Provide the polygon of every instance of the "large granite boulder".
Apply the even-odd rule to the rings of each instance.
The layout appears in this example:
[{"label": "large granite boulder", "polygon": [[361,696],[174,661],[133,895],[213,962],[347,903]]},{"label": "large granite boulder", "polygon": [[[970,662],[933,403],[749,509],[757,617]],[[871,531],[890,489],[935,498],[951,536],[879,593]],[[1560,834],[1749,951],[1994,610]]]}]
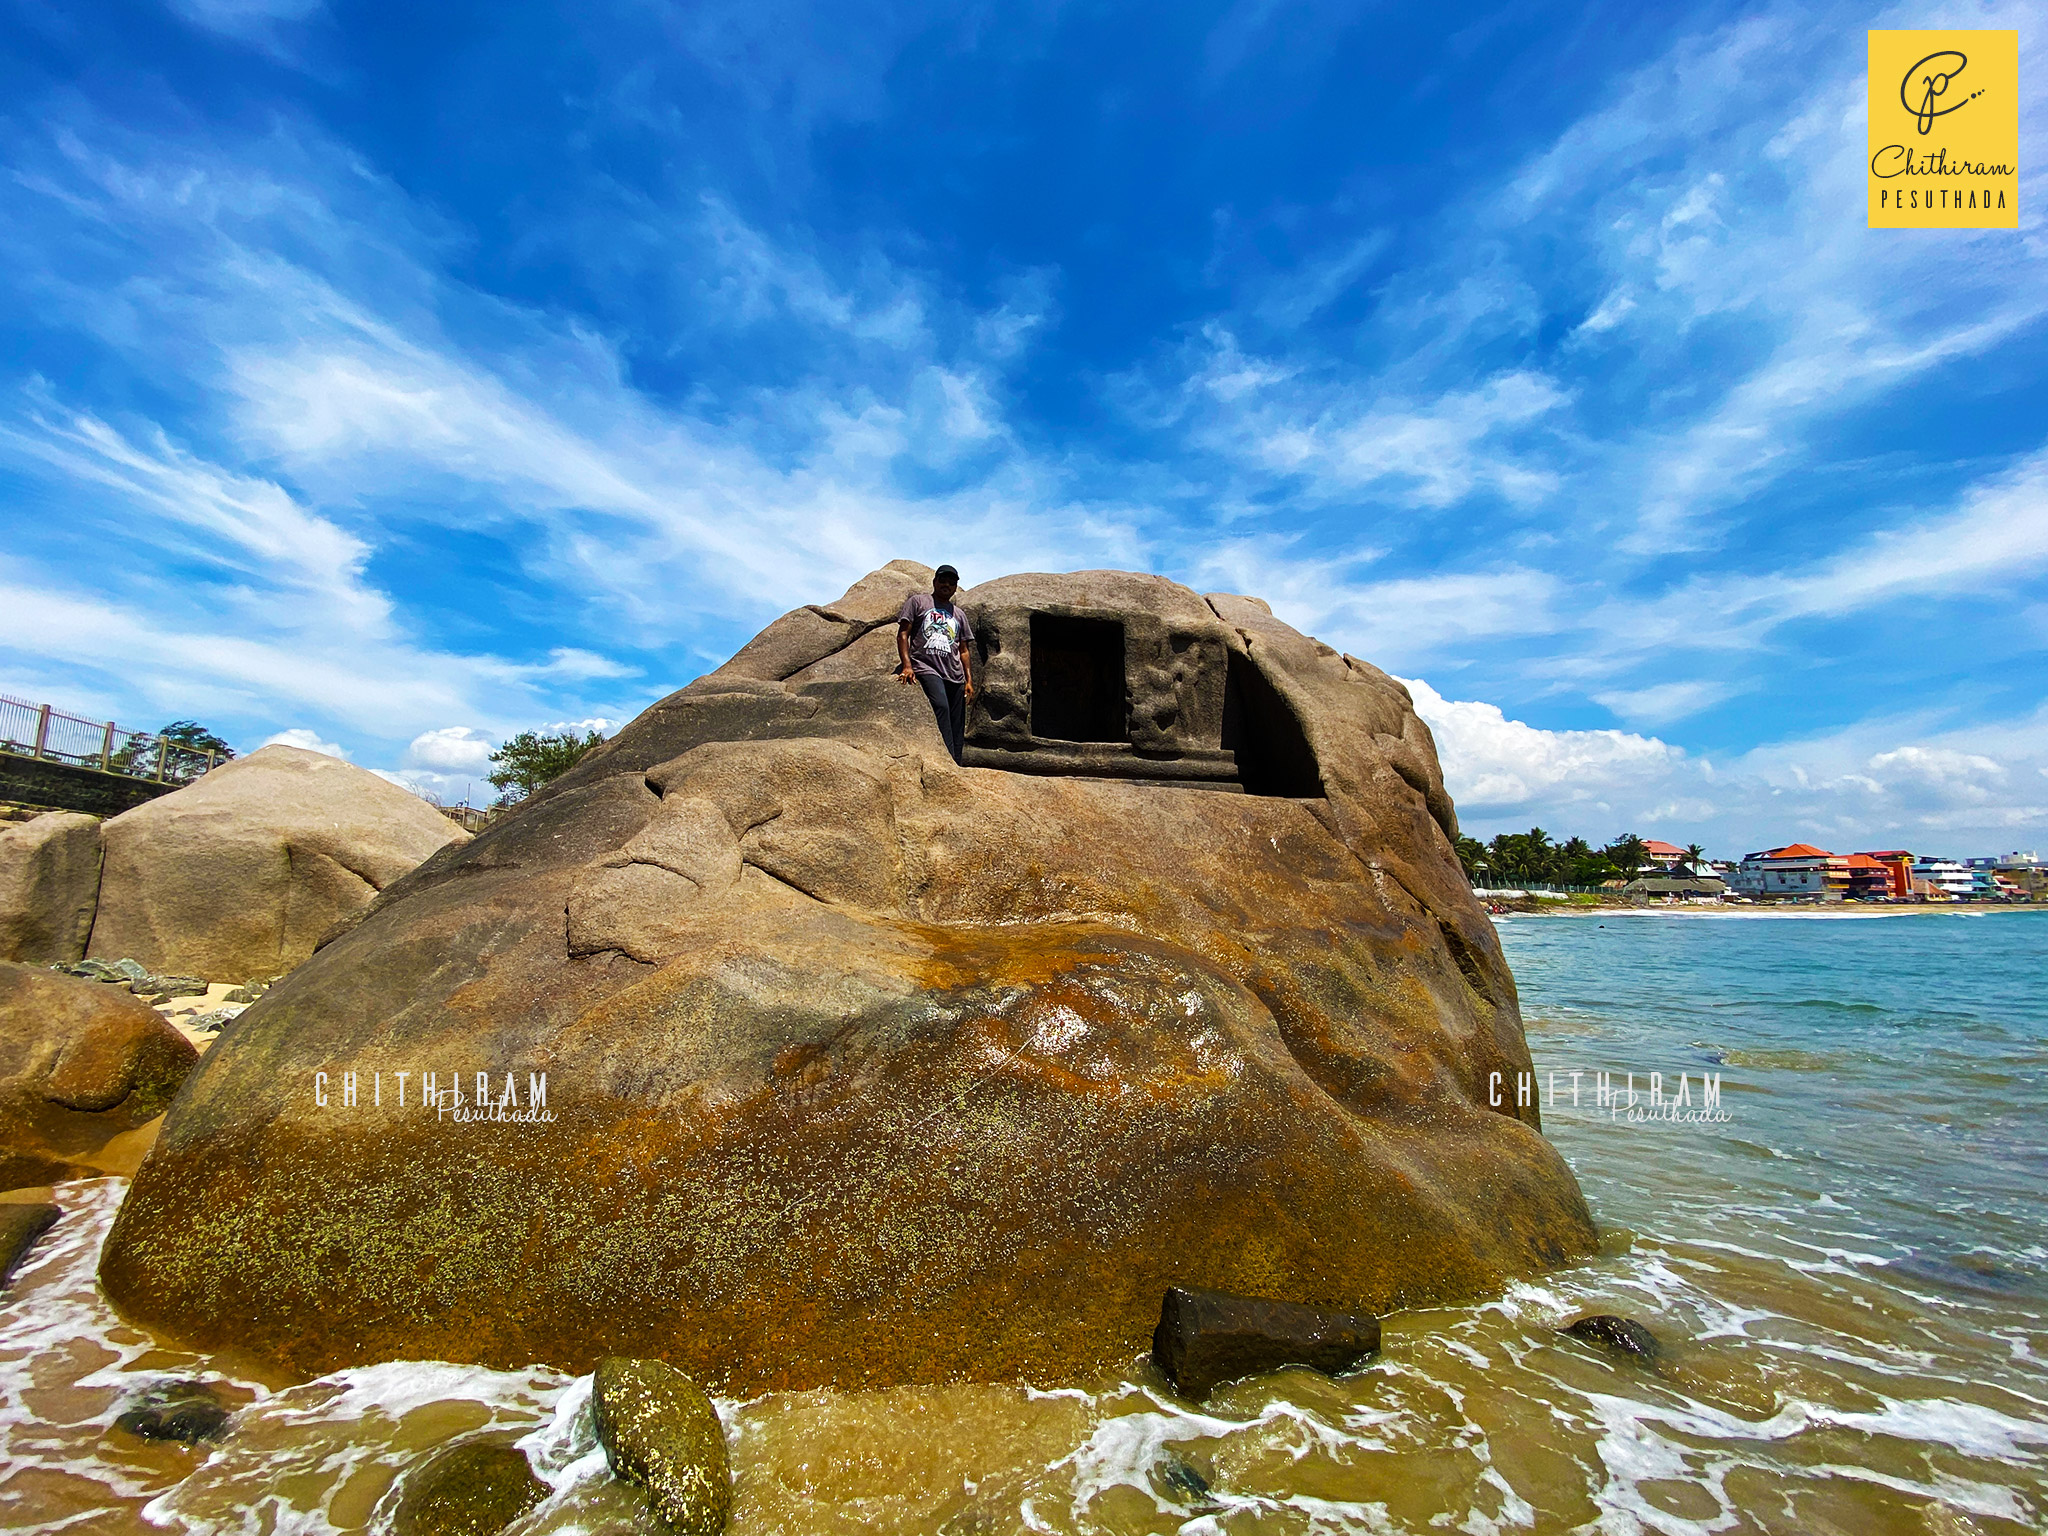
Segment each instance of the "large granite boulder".
[{"label": "large granite boulder", "polygon": [[0,827],[0,960],[39,964],[76,961],[83,958],[93,923],[101,874],[100,823],[95,817],[69,812],[50,812],[23,823]]},{"label": "large granite boulder", "polygon": [[1453,855],[1454,817],[1430,738],[1398,682],[1279,623],[1261,603],[1123,573],[1005,577],[964,594],[986,647],[965,768],[950,761],[923,693],[894,679],[894,611],[930,571],[899,562],[829,605],[786,615],[724,667],[663,700],[473,842],[430,858],[238,1020],[186,1084],[107,1241],[100,1276],[128,1313],[196,1343],[250,1348],[304,1372],[410,1356],[587,1370],[604,1354],[664,1358],[719,1391],[975,1378],[1083,1379],[1143,1354],[1166,1286],[1184,1284],[1369,1314],[1474,1293],[1591,1251],[1595,1234],[1578,1187],[1515,1089],[1530,1068],[1512,976]]},{"label": "large granite boulder", "polygon": [[153,971],[237,982],[280,975],[309,957],[321,936],[438,850],[468,841],[468,834],[426,802],[370,772],[321,753],[276,744],[214,769],[192,785],[112,818],[100,828],[105,861],[89,953],[97,959],[132,957]]},{"label": "large granite boulder", "polygon": [[114,1171],[100,1158],[109,1143],[162,1114],[199,1055],[195,1047],[153,1009],[124,991],[31,967],[0,962],[0,1188],[14,1188]]}]

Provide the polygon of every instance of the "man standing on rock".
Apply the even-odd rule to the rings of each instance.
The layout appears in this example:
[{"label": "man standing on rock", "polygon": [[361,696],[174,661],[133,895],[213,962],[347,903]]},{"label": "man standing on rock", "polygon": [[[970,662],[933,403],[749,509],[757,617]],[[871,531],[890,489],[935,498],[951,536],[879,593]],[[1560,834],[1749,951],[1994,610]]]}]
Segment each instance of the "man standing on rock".
[{"label": "man standing on rock", "polygon": [[953,604],[959,573],[950,565],[940,565],[935,572],[931,594],[912,593],[906,598],[898,617],[899,680],[921,684],[934,710],[943,740],[956,763],[962,762],[966,704],[975,694],[968,651],[976,636],[965,613]]}]

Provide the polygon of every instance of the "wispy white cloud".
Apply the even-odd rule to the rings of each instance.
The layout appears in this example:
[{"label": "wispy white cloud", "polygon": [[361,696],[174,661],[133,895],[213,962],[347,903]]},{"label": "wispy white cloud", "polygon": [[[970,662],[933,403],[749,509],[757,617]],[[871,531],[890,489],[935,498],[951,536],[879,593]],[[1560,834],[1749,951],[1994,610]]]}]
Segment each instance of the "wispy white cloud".
[{"label": "wispy white cloud", "polygon": [[327,0],[166,0],[170,11],[197,27],[225,36],[284,62],[296,62],[289,41],[294,30],[323,11]]},{"label": "wispy white cloud", "polygon": [[1661,683],[1637,689],[1612,690],[1593,694],[1594,700],[1632,724],[1659,726],[1689,717],[1733,697],[1737,690],[1726,683],[1696,679]]},{"label": "wispy white cloud", "polygon": [[1215,542],[1193,559],[1189,578],[1203,588],[1262,596],[1284,621],[1359,655],[1400,666],[1486,639],[1550,633],[1562,622],[1554,609],[1559,583],[1541,571],[1516,566],[1418,576],[1375,576],[1382,552],[1366,549],[1334,554],[1297,553],[1291,541],[1277,536],[1249,536]]},{"label": "wispy white cloud", "polygon": [[[2041,449],[2008,468],[1970,483],[1947,505],[1911,507],[1894,525],[1857,538],[1838,551],[1788,569],[1700,575],[1654,606],[1610,604],[1591,616],[1588,627],[1600,634],[1578,663],[1587,674],[1612,669],[1647,651],[1663,655],[1686,650],[1740,650],[1761,648],[1784,627],[1811,619],[1842,619],[1893,606],[1904,600],[1966,595],[1975,601],[2018,596],[2048,565],[2048,449]],[[1596,694],[1602,703],[1628,704],[1639,697],[1624,690]],[[1690,686],[1728,696],[1727,684]]]},{"label": "wispy white cloud", "polygon": [[[154,678],[253,711],[321,719],[402,742],[450,718],[508,727],[549,693],[573,708],[585,687],[643,676],[619,651],[685,650],[714,663],[765,619],[907,553],[954,560],[977,579],[1009,569],[1153,564],[1144,506],[1070,499],[1061,469],[1016,447],[999,393],[994,353],[1015,352],[1048,303],[1041,282],[1013,284],[985,320],[951,324],[944,342],[925,323],[921,279],[878,268],[849,288],[808,255],[775,245],[715,201],[692,231],[719,302],[782,315],[822,338],[828,362],[839,339],[882,348],[889,365],[806,375],[721,422],[634,386],[616,342],[555,315],[482,300],[438,271],[435,221],[341,150],[301,131],[220,151],[211,145],[139,138],[87,119],[60,129],[12,186],[23,217],[91,232],[95,259],[118,269],[109,284],[77,282],[60,240],[21,245],[17,281],[38,292],[46,320],[67,320],[143,375],[206,397],[204,450],[143,419],[113,424],[39,389],[13,414],[0,409],[0,459],[120,511],[107,536],[177,564],[178,577],[147,597],[133,583],[73,594],[19,569],[43,622],[19,627],[10,644],[18,670],[66,666],[81,679],[141,650]],[[561,619],[540,660],[426,644],[371,572],[383,550],[422,527],[485,533],[518,555]]]},{"label": "wispy white cloud", "polygon": [[1415,405],[1335,403],[1312,422],[1267,417],[1251,425],[1258,460],[1275,471],[1307,478],[1326,497],[1344,489],[1391,484],[1416,505],[1436,510],[1489,488],[1516,502],[1531,502],[1556,489],[1559,476],[1515,454],[1498,451],[1497,439],[1505,432],[1530,425],[1567,403],[1567,396],[1550,378],[1518,369],[1495,376],[1474,389],[1450,392]]}]

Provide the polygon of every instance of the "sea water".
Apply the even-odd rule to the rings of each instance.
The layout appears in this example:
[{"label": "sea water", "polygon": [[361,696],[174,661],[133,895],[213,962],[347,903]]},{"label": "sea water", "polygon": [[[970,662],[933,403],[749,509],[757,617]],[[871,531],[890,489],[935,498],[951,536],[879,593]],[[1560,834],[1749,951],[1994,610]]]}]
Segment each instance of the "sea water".
[{"label": "sea water", "polygon": [[[736,1480],[735,1533],[778,1532],[1660,1532],[1943,1533],[2036,1531],[2048,1520],[2048,913],[1869,917],[1664,914],[1507,918],[1501,934],[1520,986],[1546,1131],[1574,1166],[1604,1231],[1598,1258],[1490,1298],[1388,1318],[1382,1355],[1342,1380],[1291,1370],[1226,1387],[1198,1408],[1177,1400],[1145,1364],[1080,1388],[980,1385],[723,1400]],[[59,1186],[66,1214],[0,1301],[0,1528],[269,1533],[388,1530],[408,1477],[446,1445],[475,1438],[519,1445],[550,1494],[514,1533],[656,1531],[640,1495],[611,1479],[590,1431],[587,1378],[420,1362],[392,1362],[291,1385],[222,1357],[185,1353],[119,1321],[95,1292],[92,1270],[123,1181]],[[134,1441],[111,1422],[151,1381],[206,1377],[239,1409],[223,1440],[194,1450]],[[1588,1311],[1638,1318],[1666,1345],[1655,1364],[1613,1359],[1557,1330]]]}]

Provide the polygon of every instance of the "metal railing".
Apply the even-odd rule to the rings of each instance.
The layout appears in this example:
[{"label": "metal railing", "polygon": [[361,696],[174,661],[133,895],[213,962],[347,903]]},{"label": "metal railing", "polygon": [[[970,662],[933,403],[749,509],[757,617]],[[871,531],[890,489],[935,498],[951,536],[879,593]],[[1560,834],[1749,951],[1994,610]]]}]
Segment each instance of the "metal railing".
[{"label": "metal railing", "polygon": [[221,759],[219,752],[197,749],[162,734],[127,731],[111,721],[93,721],[59,711],[48,704],[35,704],[0,694],[0,752],[168,783],[189,783],[214,767]]}]

